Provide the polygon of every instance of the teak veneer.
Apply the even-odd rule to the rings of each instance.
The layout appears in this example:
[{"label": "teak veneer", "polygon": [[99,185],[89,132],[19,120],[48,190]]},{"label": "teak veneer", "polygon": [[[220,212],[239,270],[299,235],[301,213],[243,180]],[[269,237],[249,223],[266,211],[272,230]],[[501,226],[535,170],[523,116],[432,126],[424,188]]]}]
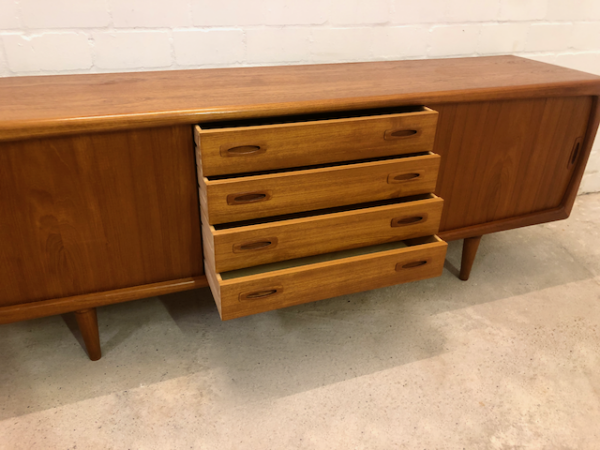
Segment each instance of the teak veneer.
[{"label": "teak veneer", "polygon": [[[294,171],[290,172],[212,180],[199,174],[201,197],[205,198],[206,212],[205,223],[214,224],[266,217],[397,197],[429,193],[435,189],[440,159],[438,155],[430,154],[412,157],[404,157],[336,166]],[[245,202],[235,200],[254,193],[264,196]],[[403,180],[404,175],[415,176],[411,179]]]},{"label": "teak veneer", "polygon": [[[468,280],[481,235],[566,218],[570,214],[599,123],[600,77],[512,56],[455,59],[85,75],[0,78],[0,324],[74,311],[91,360],[101,358],[95,307],[210,285],[223,319],[437,275],[442,271],[446,240],[465,239],[460,279]],[[331,258],[301,265],[301,258],[319,258]],[[348,238],[335,241],[337,229]],[[408,247],[394,247],[393,242],[406,241]]]}]

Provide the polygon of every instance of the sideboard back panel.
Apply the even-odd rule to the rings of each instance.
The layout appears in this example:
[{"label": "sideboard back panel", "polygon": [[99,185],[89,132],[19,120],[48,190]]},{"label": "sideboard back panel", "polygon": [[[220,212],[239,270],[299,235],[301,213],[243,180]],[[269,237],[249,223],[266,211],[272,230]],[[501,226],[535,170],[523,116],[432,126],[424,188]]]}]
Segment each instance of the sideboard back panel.
[{"label": "sideboard back panel", "polygon": [[0,306],[5,306],[190,277],[202,274],[202,257],[192,133],[191,126],[173,127],[0,143],[0,203],[2,210],[0,217]]},{"label": "sideboard back panel", "polygon": [[558,207],[561,205],[579,156],[583,153],[582,143],[587,127],[592,105],[592,97],[569,97],[565,98],[534,99],[435,105],[429,105],[439,113],[437,133],[433,152],[442,155],[440,171],[436,194],[444,199],[444,211],[440,231],[453,230]]}]

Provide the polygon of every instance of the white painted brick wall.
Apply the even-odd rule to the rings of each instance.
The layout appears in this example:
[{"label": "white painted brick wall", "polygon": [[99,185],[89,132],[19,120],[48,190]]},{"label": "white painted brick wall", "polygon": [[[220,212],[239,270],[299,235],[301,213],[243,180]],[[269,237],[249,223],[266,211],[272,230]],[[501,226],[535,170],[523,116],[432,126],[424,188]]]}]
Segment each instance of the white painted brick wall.
[{"label": "white painted brick wall", "polygon": [[142,27],[146,28],[159,27],[188,27],[192,26],[192,17],[190,4],[188,0],[174,0],[150,2],[146,0],[109,0],[109,6],[112,17],[112,22],[115,27],[123,28],[132,27]]},{"label": "white painted brick wall", "polygon": [[500,0],[500,7],[498,19],[502,21],[533,21],[542,20],[546,17],[547,11],[547,0]]},{"label": "white painted brick wall", "polygon": [[[0,0],[0,76],[11,76],[68,73],[88,73],[168,69],[382,60],[501,54],[509,53],[589,72],[600,74],[600,0],[301,0],[174,0],[152,2],[141,0]],[[600,146],[596,146],[581,187],[581,192],[600,191]]]},{"label": "white painted brick wall", "polygon": [[154,31],[143,31],[95,32],[91,34],[94,44],[93,49],[95,57],[95,64],[99,69],[118,70],[149,68],[163,68],[170,67],[173,61],[170,34],[165,31],[152,30]]},{"label": "white painted brick wall", "polygon": [[566,50],[570,44],[573,27],[571,23],[538,23],[530,26],[529,33],[525,48],[526,51],[535,52],[553,52]]},{"label": "white painted brick wall", "polygon": [[[272,63],[274,59],[278,59],[278,62],[295,62],[305,60],[311,41],[311,30],[307,27],[286,27],[282,29],[268,27],[247,30],[245,34],[246,36],[246,61],[251,64],[263,64]],[[240,61],[243,60],[243,46],[240,57]],[[242,45],[243,38],[241,38]]]},{"label": "white painted brick wall", "polygon": [[6,60],[3,48],[0,47],[0,77],[8,76],[10,74]]},{"label": "white painted brick wall", "polygon": [[401,24],[443,24],[448,22],[446,14],[446,6],[447,0],[429,0],[415,1],[393,0],[393,5],[391,19],[392,23]]},{"label": "white painted brick wall", "polygon": [[[8,35],[4,37],[4,44],[6,56],[10,68],[23,73],[45,71],[56,71],[84,69],[89,70],[93,65],[91,51],[87,36],[81,33],[73,32],[66,32],[62,33],[45,33],[41,35],[28,36],[18,35]],[[60,52],[55,50],[61,48]]]},{"label": "white painted brick wall", "polygon": [[328,18],[328,7],[332,0],[304,0],[300,1],[286,0],[256,0],[252,1],[238,0],[191,0],[192,13],[194,25],[203,27],[260,26],[274,26],[324,24]]},{"label": "white painted brick wall", "polygon": [[338,58],[343,61],[362,61],[370,59],[371,50],[372,32],[373,28],[369,27],[341,28],[333,28],[328,27],[314,29],[312,33],[312,42],[309,48],[309,58],[315,62],[331,62],[333,58]]},{"label": "white painted brick wall", "polygon": [[600,20],[600,2],[597,0],[548,0],[548,3],[546,19],[552,21],[573,21]]},{"label": "white painted brick wall", "polygon": [[19,18],[19,14],[17,2],[13,0],[0,0],[0,30],[4,31],[5,30],[17,29],[21,28],[21,24]]},{"label": "white painted brick wall", "polygon": [[232,63],[233,64],[240,64],[244,58],[244,33],[240,30],[231,29],[227,30],[220,29],[218,30],[205,30],[173,31],[173,38],[176,63],[182,66],[196,66],[204,64],[211,64],[215,65]]},{"label": "white painted brick wall", "polygon": [[475,53],[481,26],[477,24],[468,24],[458,25],[454,24],[450,25],[434,26],[431,31],[431,37],[429,49],[427,55],[431,57],[455,56],[464,55],[469,55]]},{"label": "white painted brick wall", "polygon": [[389,0],[336,0],[330,5],[329,23],[335,26],[362,25],[384,24],[388,22],[390,14],[391,4]]},{"label": "white painted brick wall", "polygon": [[412,26],[390,26],[386,27],[373,27],[372,54],[377,55],[378,59],[392,60],[406,58],[417,58],[422,57],[427,54],[428,44],[430,31],[426,27]]},{"label": "white painted brick wall", "polygon": [[508,22],[504,23],[500,23],[482,24],[480,34],[478,41],[477,52],[481,54],[510,54],[524,51],[527,40],[529,29],[529,24],[520,22]]},{"label": "white painted brick wall", "polygon": [[448,22],[486,22],[498,20],[500,5],[500,0],[461,0],[458,2],[448,1],[444,2],[445,10],[445,17]]},{"label": "white painted brick wall", "polygon": [[577,24],[573,27],[571,39],[571,48],[576,51],[592,51],[600,49],[600,22],[583,22]]},{"label": "white painted brick wall", "polygon": [[21,20],[24,27],[29,30],[35,29],[54,28],[80,28],[103,27],[110,25],[110,14],[106,0],[53,0],[49,1],[41,0],[19,0],[18,5],[21,15]]}]

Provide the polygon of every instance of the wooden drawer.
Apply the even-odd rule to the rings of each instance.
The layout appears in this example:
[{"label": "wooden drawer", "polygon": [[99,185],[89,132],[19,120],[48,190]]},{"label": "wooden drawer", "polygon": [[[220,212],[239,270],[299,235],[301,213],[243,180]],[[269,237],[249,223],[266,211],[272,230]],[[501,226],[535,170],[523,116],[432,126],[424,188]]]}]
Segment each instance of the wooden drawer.
[{"label": "wooden drawer", "polygon": [[278,217],[253,223],[244,222],[222,225],[203,225],[204,251],[207,265],[215,272],[221,272],[324,253],[379,244],[434,234],[438,232],[443,204],[443,200],[431,194],[421,196],[390,200],[339,208]]},{"label": "wooden drawer", "polygon": [[[196,127],[195,134],[199,150],[199,164],[203,164],[203,172],[207,176],[248,172],[301,166],[430,151],[433,147],[438,114],[430,109],[420,106],[391,110],[400,112],[383,114],[379,111],[345,112],[356,117],[343,117],[343,113],[233,122],[204,124]],[[272,123],[277,121],[285,123]]]},{"label": "wooden drawer", "polygon": [[222,319],[226,320],[299,304],[372,289],[439,276],[442,273],[447,245],[436,236],[428,237],[321,255],[218,274],[207,269],[207,276]]},{"label": "wooden drawer", "polygon": [[213,224],[232,222],[346,205],[433,192],[435,188],[440,160],[439,156],[430,153],[424,155],[389,159],[351,164],[230,178],[218,177],[205,177],[199,174],[203,222]]}]

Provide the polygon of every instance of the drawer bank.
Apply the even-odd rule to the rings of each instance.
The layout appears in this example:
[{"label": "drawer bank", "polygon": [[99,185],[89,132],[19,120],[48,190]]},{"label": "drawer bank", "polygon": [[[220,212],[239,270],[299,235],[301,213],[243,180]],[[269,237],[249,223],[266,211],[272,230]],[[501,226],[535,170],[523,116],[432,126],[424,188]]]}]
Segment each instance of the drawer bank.
[{"label": "drawer bank", "polygon": [[460,279],[468,279],[482,235],[565,218],[570,214],[599,123],[600,77],[512,56],[455,59],[108,74],[0,78],[0,324],[74,311],[91,360],[101,356],[95,307],[209,285],[223,320],[352,293],[441,275],[448,240],[464,239]]}]

